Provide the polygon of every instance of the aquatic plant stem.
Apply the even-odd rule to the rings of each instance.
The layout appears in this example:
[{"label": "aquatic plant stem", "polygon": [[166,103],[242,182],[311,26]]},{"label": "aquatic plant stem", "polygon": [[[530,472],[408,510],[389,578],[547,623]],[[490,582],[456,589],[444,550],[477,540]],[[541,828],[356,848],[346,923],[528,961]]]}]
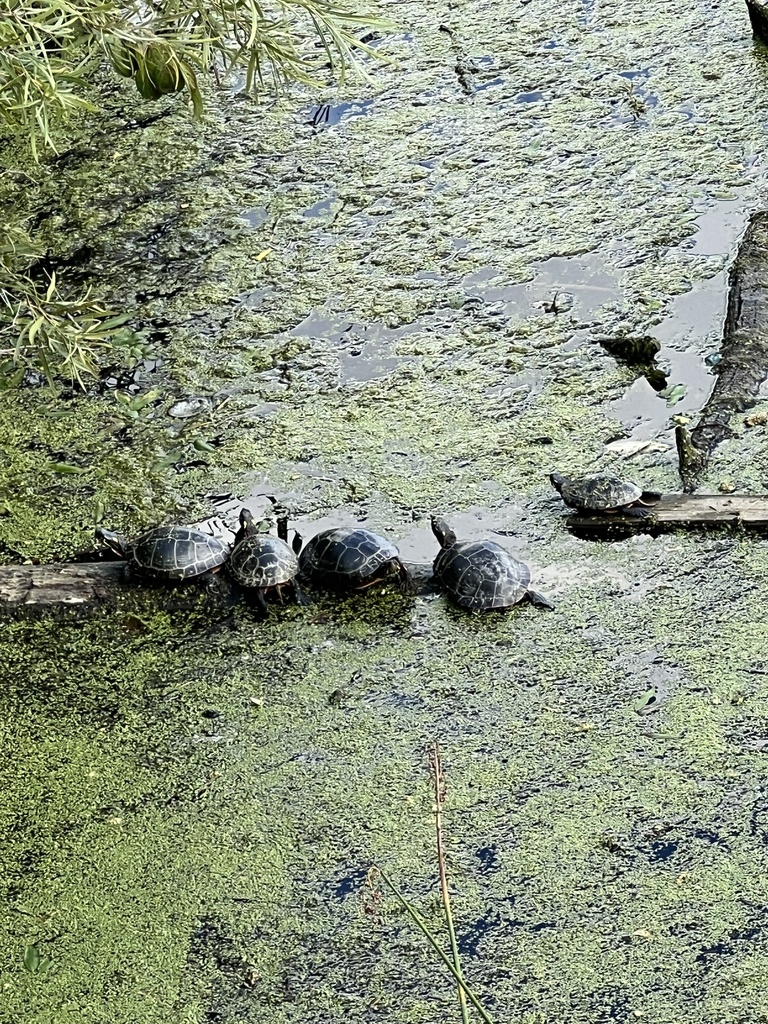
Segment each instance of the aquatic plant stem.
[{"label": "aquatic plant stem", "polygon": [[445,781],[442,769],[438,741],[435,740],[430,751],[430,766],[434,788],[435,801],[434,808],[438,865],[443,905],[450,938],[451,950],[456,975],[458,992],[463,1024],[469,1024],[469,1015],[465,993],[461,983],[463,980],[460,959],[453,920],[447,878],[447,872],[442,837],[442,807],[445,800]]},{"label": "aquatic plant stem", "polygon": [[480,1015],[485,1024],[493,1024],[492,1020],[473,991],[456,970],[453,963],[443,950],[434,934],[418,912],[405,898],[401,892],[381,868],[376,868],[384,881],[393,893],[414,922],[422,932],[454,978],[461,989]]}]

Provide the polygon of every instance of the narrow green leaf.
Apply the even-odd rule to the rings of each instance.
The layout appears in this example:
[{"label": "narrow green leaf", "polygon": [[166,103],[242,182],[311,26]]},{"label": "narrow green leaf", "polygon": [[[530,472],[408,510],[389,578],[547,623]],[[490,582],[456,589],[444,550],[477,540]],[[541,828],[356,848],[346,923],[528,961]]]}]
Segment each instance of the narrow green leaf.
[{"label": "narrow green leaf", "polygon": [[212,453],[216,451],[215,447],[208,442],[202,439],[195,439],[192,443],[195,450],[205,453]]},{"label": "narrow green leaf", "polygon": [[23,959],[24,967],[29,973],[37,973],[40,963],[40,959],[38,951],[35,945],[31,944],[25,947]]}]

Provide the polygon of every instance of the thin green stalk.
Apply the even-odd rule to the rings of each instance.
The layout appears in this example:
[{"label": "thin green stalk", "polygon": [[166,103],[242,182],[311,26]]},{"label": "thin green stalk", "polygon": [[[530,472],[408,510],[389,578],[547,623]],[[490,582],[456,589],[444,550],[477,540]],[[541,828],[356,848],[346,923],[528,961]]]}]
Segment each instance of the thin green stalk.
[{"label": "thin green stalk", "polygon": [[485,1024],[493,1024],[492,1020],[480,1002],[478,998],[469,986],[457,972],[451,960],[444,952],[433,933],[416,909],[408,902],[400,891],[381,868],[377,868],[381,877],[397,898],[410,917],[423,933],[465,994],[480,1015]]},{"label": "thin green stalk", "polygon": [[457,980],[457,985],[463,1024],[469,1024],[469,1015],[465,992],[462,986],[463,979],[460,958],[452,915],[447,878],[447,873],[442,838],[442,825],[441,814],[445,796],[445,788],[438,743],[436,739],[430,752],[430,766],[433,779],[435,798],[435,822],[438,865],[443,905],[449,933],[452,956]]}]

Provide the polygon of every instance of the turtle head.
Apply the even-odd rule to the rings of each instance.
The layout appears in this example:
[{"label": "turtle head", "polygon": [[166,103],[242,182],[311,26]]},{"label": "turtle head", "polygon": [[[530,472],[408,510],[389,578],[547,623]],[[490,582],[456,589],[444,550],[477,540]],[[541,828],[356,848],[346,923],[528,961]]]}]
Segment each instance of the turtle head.
[{"label": "turtle head", "polygon": [[96,538],[101,541],[120,558],[125,558],[129,545],[125,538],[117,532],[98,527],[95,532]]},{"label": "turtle head", "polygon": [[455,532],[451,529],[445,521],[436,516],[431,516],[431,528],[441,547],[446,548],[453,546],[457,540]]},{"label": "turtle head", "polygon": [[251,511],[244,507],[239,514],[240,529],[235,533],[234,542],[234,547],[248,536],[258,532],[258,528]]},{"label": "turtle head", "polygon": [[550,481],[553,487],[560,493],[562,493],[562,487],[568,482],[568,478],[556,471],[550,474]]}]

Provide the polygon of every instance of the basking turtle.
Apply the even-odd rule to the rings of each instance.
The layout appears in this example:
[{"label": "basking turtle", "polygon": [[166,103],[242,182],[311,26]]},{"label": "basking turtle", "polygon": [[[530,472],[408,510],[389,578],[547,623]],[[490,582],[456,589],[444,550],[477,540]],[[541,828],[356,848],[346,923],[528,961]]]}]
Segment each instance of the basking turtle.
[{"label": "basking turtle", "polygon": [[119,534],[102,528],[96,529],[96,536],[118,555],[126,559],[130,569],[139,575],[164,580],[185,580],[218,570],[225,561],[229,551],[228,546],[214,536],[187,527],[169,526],[150,529],[131,544]]},{"label": "basking turtle", "polygon": [[312,581],[337,589],[364,589],[373,584],[396,578],[403,589],[409,585],[409,574],[401,560],[397,547],[390,541],[367,530],[360,528],[341,527],[323,531],[309,540],[299,554],[300,573]]},{"label": "basking turtle", "polygon": [[265,595],[274,590],[282,604],[284,592],[289,592],[296,600],[301,601],[301,595],[295,582],[299,569],[299,564],[295,552],[281,539],[260,531],[251,512],[244,508],[240,514],[240,528],[235,536],[235,543],[227,567],[234,580],[243,587],[248,588],[261,606],[266,610]]},{"label": "basking turtle", "polygon": [[641,499],[644,490],[634,483],[605,473],[593,474],[571,479],[557,472],[552,472],[549,480],[568,506],[584,513],[619,513],[630,516],[645,517],[653,514]]},{"label": "basking turtle", "polygon": [[432,516],[432,529],[442,548],[433,563],[433,573],[458,606],[471,611],[482,611],[507,609],[525,600],[550,609],[554,607],[546,598],[529,588],[531,574],[528,566],[514,557],[504,547],[492,540],[458,542],[453,530],[441,519]]}]

